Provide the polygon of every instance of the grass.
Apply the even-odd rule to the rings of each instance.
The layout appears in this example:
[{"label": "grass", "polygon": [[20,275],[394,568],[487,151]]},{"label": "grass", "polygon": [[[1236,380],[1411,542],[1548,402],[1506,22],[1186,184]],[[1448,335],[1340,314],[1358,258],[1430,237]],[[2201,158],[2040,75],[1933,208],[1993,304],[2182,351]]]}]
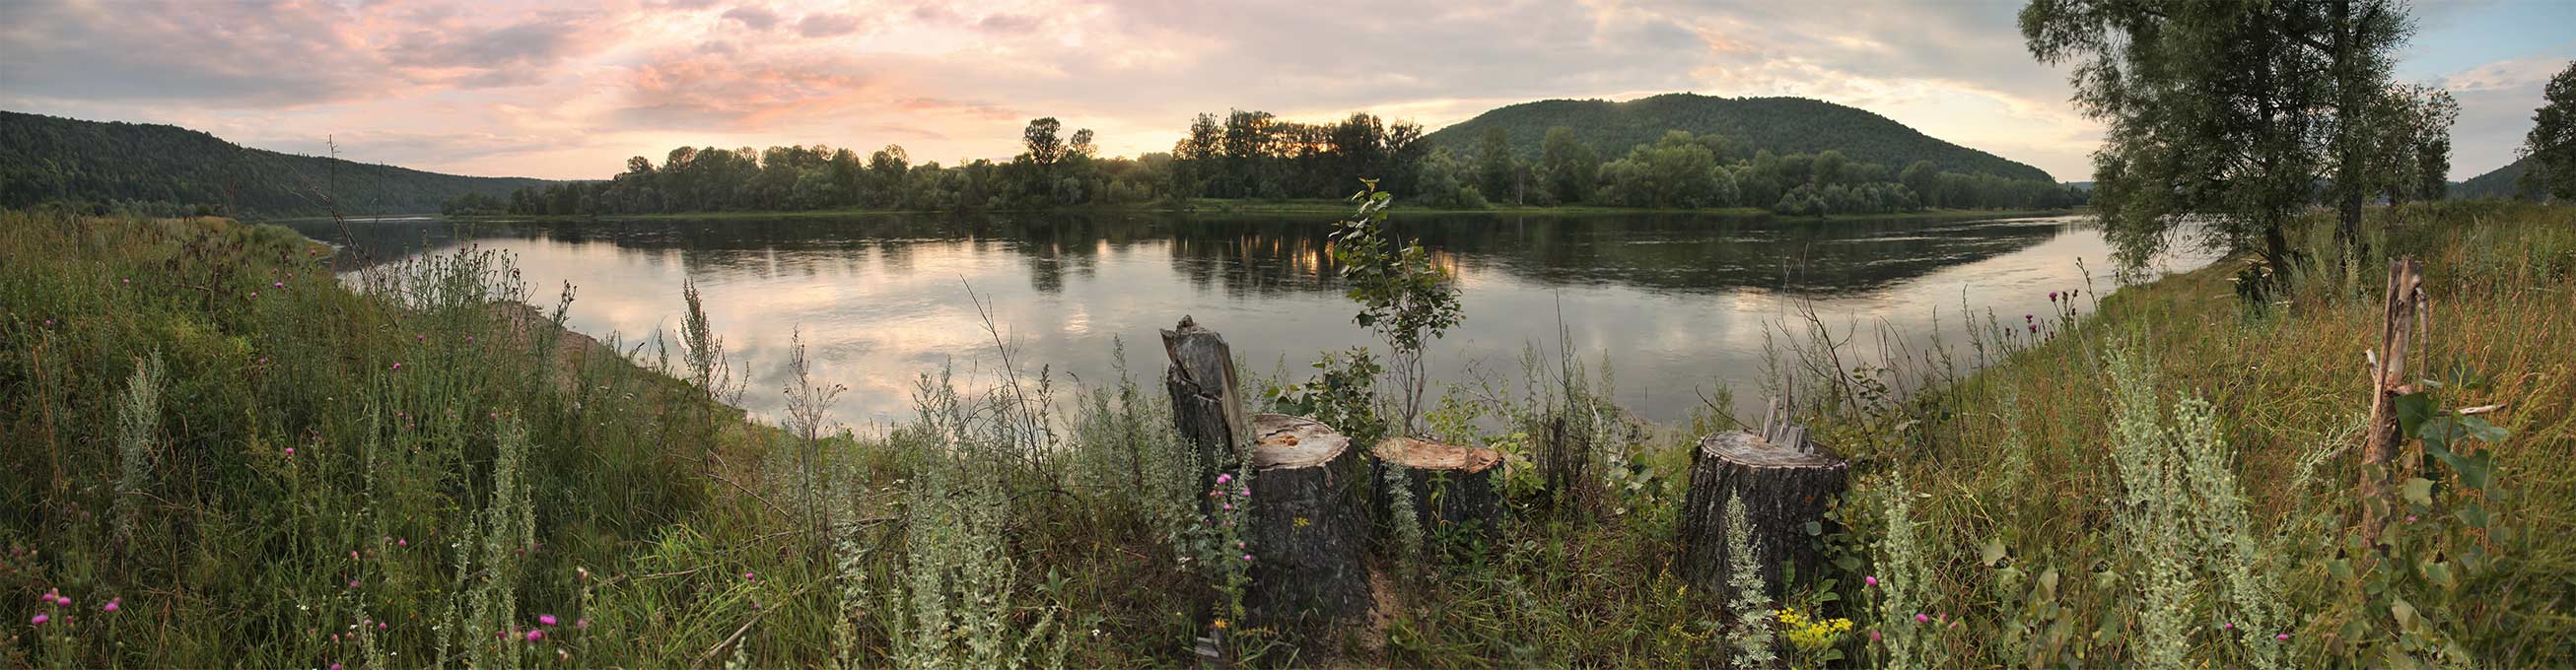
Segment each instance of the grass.
[{"label": "grass", "polygon": [[[758,425],[716,401],[733,392],[684,347],[680,370],[660,346],[565,333],[543,292],[519,284],[506,257],[477,249],[386,267],[352,288],[327,270],[325,250],[282,229],[211,219],[151,220],[0,212],[0,451],[0,613],[0,667],[422,666],[1119,667],[1192,665],[1191,641],[1239,610],[1243,573],[1171,424],[1161,390],[1127,379],[1062,390],[1034,362],[1018,361],[990,394],[960,394],[938,370],[918,380],[920,418],[881,436]],[[1992,323],[1962,351],[1817,366],[1817,347],[1783,345],[1780,369],[1828,392],[1799,404],[1821,438],[1854,460],[1857,484],[1820,540],[1840,567],[1773,608],[1854,620],[1850,632],[1799,629],[1802,657],[1833,650],[1853,664],[1888,665],[1887,638],[1917,667],[2135,666],[2165,655],[2196,667],[2345,667],[2403,656],[2444,666],[2555,667],[2576,660],[2576,462],[2576,356],[2576,208],[2470,203],[2374,211],[2361,271],[2302,273],[2291,292],[2252,309],[2235,296],[2236,261],[2098,297],[2033,324]],[[1492,533],[1436,533],[1380,595],[1388,606],[1368,625],[1327,640],[1234,629],[1230,645],[1257,665],[1705,667],[1726,664],[1727,603],[1680,585],[1672,540],[1692,441],[1728,419],[1649,426],[1603,404],[1579,361],[1531,354],[1531,387],[1449,387],[1427,420],[1446,439],[1502,449],[1507,508]],[[2367,404],[2361,355],[2377,341],[2380,256],[2393,251],[2425,259],[2433,303],[2422,361],[2440,408],[2478,407],[2507,437],[2450,447],[2495,462],[2492,486],[2438,459],[2416,468],[2386,554],[2355,545],[2354,448]],[[1586,468],[1569,481],[1543,443],[1562,420]],[[1939,382],[1908,397],[1888,392],[1899,374]],[[2343,257],[2304,230],[2321,268]],[[2149,528],[2176,541],[2143,548],[2129,536]],[[2000,362],[1969,374],[1947,363],[1975,356]],[[806,403],[830,403],[829,393],[798,381]]]},{"label": "grass", "polygon": [[[1913,212],[1874,214],[1835,214],[1813,217],[1777,215],[1764,208],[1744,207],[1685,209],[1574,205],[1550,206],[1497,204],[1484,208],[1452,208],[1410,207],[1392,211],[1395,216],[1490,214],[1580,216],[1651,215],[1680,214],[1725,217],[1774,217],[1786,220],[1841,221],[1920,220],[1944,221],[2058,215],[2069,210],[2010,210],[1930,209]],[[1295,215],[1339,216],[1348,214],[1351,202],[1337,199],[1292,199],[1276,200],[1196,198],[1182,205],[1161,201],[1115,205],[1092,205],[1030,210],[985,210],[987,214],[1064,212],[1101,213],[1187,212],[1196,214]],[[831,209],[825,210],[693,212],[652,214],[584,215],[499,215],[450,217],[475,220],[759,220],[826,219],[888,215],[940,215],[946,212],[872,209]]]}]

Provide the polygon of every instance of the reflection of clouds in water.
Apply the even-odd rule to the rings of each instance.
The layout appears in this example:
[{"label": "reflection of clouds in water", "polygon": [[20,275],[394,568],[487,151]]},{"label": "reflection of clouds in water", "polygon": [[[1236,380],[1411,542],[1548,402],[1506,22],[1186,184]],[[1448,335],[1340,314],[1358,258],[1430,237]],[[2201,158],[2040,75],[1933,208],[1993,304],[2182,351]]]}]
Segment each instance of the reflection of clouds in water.
[{"label": "reflection of clouds in water", "polygon": [[[563,279],[580,286],[570,325],[596,336],[622,332],[630,345],[678,327],[682,279],[694,279],[747,387],[743,404],[772,418],[782,410],[790,332],[802,327],[819,382],[848,385],[834,418],[847,424],[887,423],[908,416],[917,377],[950,366],[963,388],[987,388],[1001,379],[995,344],[967,293],[984,298],[1025,376],[1046,365],[1068,399],[1067,376],[1095,385],[1110,381],[1114,340],[1126,343],[1130,373],[1149,384],[1164,367],[1156,333],[1186,314],[1226,334],[1253,373],[1279,368],[1302,378],[1317,352],[1366,343],[1326,251],[1320,219],[1189,220],[1139,216],[1053,216],[1025,221],[878,216],[842,220],[504,224],[463,231],[413,224],[360,229],[361,245],[466,237],[515,254],[536,302],[548,305]],[[1762,365],[1763,338],[1805,298],[1837,329],[1886,323],[1911,347],[1930,337],[1935,310],[1945,331],[1958,329],[1962,291],[1973,309],[2047,314],[2046,291],[2083,286],[2074,258],[2105,264],[2110,252],[2094,230],[2059,219],[1992,223],[1804,222],[1626,215],[1586,219],[1514,216],[1405,218],[1402,232],[1420,237],[1461,281],[1466,322],[1431,352],[1435,376],[1458,380],[1472,363],[1487,373],[1516,374],[1523,347],[1534,341],[1553,356],[1560,315],[1587,367],[1609,353],[1622,403],[1655,419],[1679,419],[1699,403],[1695,390],[1727,383],[1749,409]]]}]

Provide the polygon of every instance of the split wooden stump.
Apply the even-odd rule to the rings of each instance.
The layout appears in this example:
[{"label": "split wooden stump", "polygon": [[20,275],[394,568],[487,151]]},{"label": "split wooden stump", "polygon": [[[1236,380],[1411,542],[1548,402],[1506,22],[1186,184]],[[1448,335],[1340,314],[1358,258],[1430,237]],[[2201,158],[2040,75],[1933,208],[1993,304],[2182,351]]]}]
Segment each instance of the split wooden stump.
[{"label": "split wooden stump", "polygon": [[1173,329],[1159,331],[1170,363],[1165,382],[1172,401],[1174,425],[1181,437],[1192,445],[1198,457],[1199,491],[1210,488],[1216,475],[1234,465],[1237,440],[1247,438],[1249,430],[1237,388],[1237,379],[1230,349],[1223,336],[1198,324],[1185,315]]},{"label": "split wooden stump", "polygon": [[1403,481],[1420,527],[1429,535],[1444,529],[1466,528],[1475,533],[1490,534],[1498,527],[1501,511],[1499,484],[1495,481],[1502,458],[1494,449],[1460,446],[1407,437],[1394,437],[1383,440],[1371,449],[1379,475],[1372,487],[1372,506],[1383,523],[1393,511],[1391,489],[1398,478]]},{"label": "split wooden stump", "polygon": [[1253,625],[1272,626],[1312,640],[1366,612],[1370,602],[1370,583],[1364,564],[1366,525],[1359,511],[1356,487],[1365,471],[1349,439],[1331,427],[1308,418],[1276,414],[1258,414],[1251,417],[1252,510],[1247,533],[1252,541],[1251,591],[1246,602]]},{"label": "split wooden stump", "polygon": [[[1736,596],[1728,585],[1728,566],[1736,553],[1750,551],[1761,573],[1767,598],[1775,600],[1788,594],[1790,586],[1784,583],[1784,568],[1793,568],[1799,581],[1812,581],[1824,567],[1819,544],[1827,523],[1825,516],[1833,498],[1847,489],[1848,464],[1806,438],[1804,428],[1767,420],[1764,435],[1734,430],[1706,436],[1694,451],[1689,485],[1680,521],[1683,578],[1692,587],[1729,598]],[[1727,529],[1728,506],[1740,501],[1749,531],[1749,547],[1730,544]]]}]

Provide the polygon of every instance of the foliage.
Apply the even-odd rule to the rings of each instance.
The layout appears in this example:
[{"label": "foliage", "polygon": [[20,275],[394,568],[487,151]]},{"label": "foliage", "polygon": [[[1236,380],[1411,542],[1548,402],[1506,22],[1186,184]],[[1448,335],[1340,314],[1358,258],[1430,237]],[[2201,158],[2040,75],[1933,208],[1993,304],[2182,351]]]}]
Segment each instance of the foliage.
[{"label": "foliage", "polygon": [[22,208],[55,203],[90,212],[126,211],[165,215],[202,211],[273,216],[319,214],[335,206],[341,212],[377,214],[433,212],[457,196],[496,196],[545,183],[534,179],[455,176],[324,157],[294,155],[238,146],[206,133],[164,125],[88,121],[0,110],[0,208]]},{"label": "foliage", "polygon": [[1732,549],[1727,567],[1729,599],[1729,612],[1734,618],[1728,634],[1730,641],[1730,663],[1737,668],[1753,669],[1770,667],[1777,658],[1774,646],[1776,641],[1771,626],[1776,614],[1786,623],[1789,610],[1773,610],[1759,558],[1756,554],[1740,495],[1730,495],[1726,505],[1725,540]]},{"label": "foliage", "polygon": [[1554,127],[1565,127],[1598,155],[1614,155],[1636,145],[1655,143],[1669,131],[1727,137],[1728,149],[1715,157],[1727,161],[1765,150],[1779,154],[1816,153],[1833,150],[1865,164],[1902,165],[1917,160],[1931,160],[1942,170],[2048,183],[2050,176],[2037,168],[1935,139],[1876,114],[1855,108],[1801,97],[1726,98],[1675,92],[1616,103],[1602,100],[1544,100],[1501,107],[1422,137],[1432,147],[1468,152],[1490,128],[1503,128],[1513,156],[1524,159],[1541,158],[1546,134]]},{"label": "foliage", "polygon": [[1348,288],[1345,296],[1362,307],[1353,320],[1371,331],[1390,346],[1392,380],[1398,391],[1401,409],[1397,429],[1407,434],[1416,430],[1426,378],[1423,361],[1425,337],[1436,338],[1460,322],[1459,289],[1447,269],[1436,263],[1429,251],[1414,240],[1392,249],[1386,230],[1387,208],[1392,205],[1392,193],[1376,190],[1376,180],[1363,180],[1364,188],[1350,198],[1360,203],[1353,218],[1340,222],[1331,236],[1331,253]]},{"label": "foliage", "polygon": [[2544,88],[2544,105],[2533,113],[2534,127],[2528,134],[2518,153],[2532,165],[2518,181],[2522,190],[2528,192],[2544,192],[2560,200],[2576,200],[2576,61],[2551,78]]}]

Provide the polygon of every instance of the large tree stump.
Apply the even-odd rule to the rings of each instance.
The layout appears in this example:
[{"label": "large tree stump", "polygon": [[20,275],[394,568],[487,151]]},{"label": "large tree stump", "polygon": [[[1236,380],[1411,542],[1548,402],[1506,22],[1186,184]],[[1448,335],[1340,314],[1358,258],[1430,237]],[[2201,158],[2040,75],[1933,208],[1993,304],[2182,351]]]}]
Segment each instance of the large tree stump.
[{"label": "large tree stump", "polygon": [[1249,533],[1252,543],[1251,590],[1246,602],[1254,625],[1273,626],[1297,638],[1316,639],[1366,611],[1370,600],[1367,572],[1363,564],[1365,525],[1357,506],[1358,458],[1347,438],[1328,426],[1308,418],[1260,413],[1252,418],[1252,506]]},{"label": "large tree stump", "polygon": [[1388,522],[1393,512],[1392,484],[1400,478],[1408,491],[1418,524],[1428,536],[1445,529],[1466,528],[1481,534],[1489,534],[1498,526],[1501,509],[1495,467],[1503,461],[1499,452],[1491,449],[1444,444],[1415,438],[1393,437],[1382,441],[1372,448],[1377,476],[1372,487],[1372,506],[1382,524]]},{"label": "large tree stump", "polygon": [[1199,490],[1211,488],[1215,474],[1233,467],[1240,438],[1248,434],[1243,405],[1237,391],[1237,380],[1229,346],[1221,335],[1196,324],[1189,316],[1182,317],[1175,329],[1159,331],[1170,362],[1166,383],[1172,402],[1174,423],[1181,437],[1194,446],[1198,458]]},{"label": "large tree stump", "polygon": [[[1729,598],[1736,596],[1728,585],[1728,566],[1737,551],[1751,551],[1766,588],[1765,596],[1775,600],[1788,593],[1790,585],[1784,583],[1783,568],[1793,568],[1800,581],[1812,580],[1824,568],[1817,536],[1809,531],[1810,523],[1822,530],[1831,500],[1847,488],[1847,463],[1805,438],[1805,430],[1783,421],[1766,421],[1765,436],[1736,430],[1703,437],[1693,456],[1689,486],[1681,513],[1682,575],[1691,586]],[[1728,505],[1740,499],[1750,534],[1750,547],[1734,546],[1727,538]]]}]

